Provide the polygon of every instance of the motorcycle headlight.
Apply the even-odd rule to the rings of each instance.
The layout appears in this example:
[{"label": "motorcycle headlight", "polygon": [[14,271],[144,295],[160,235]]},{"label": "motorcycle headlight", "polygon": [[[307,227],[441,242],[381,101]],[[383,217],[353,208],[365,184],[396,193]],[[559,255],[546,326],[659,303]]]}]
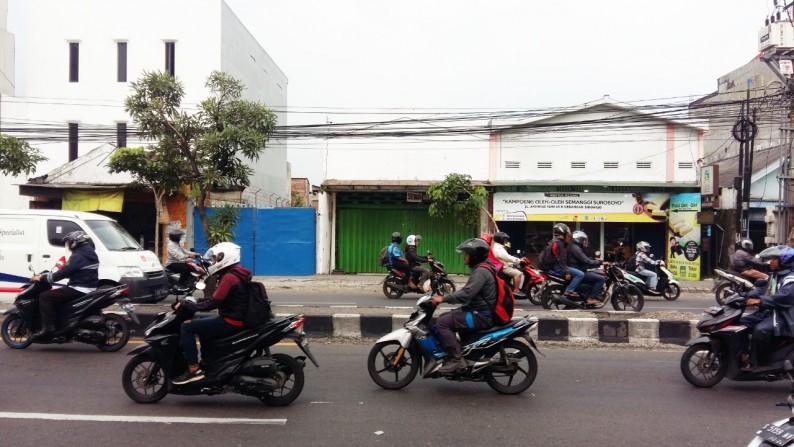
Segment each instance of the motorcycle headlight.
[{"label": "motorcycle headlight", "polygon": [[118,270],[121,277],[127,277],[140,278],[144,277],[144,273],[142,269],[138,267],[130,266],[124,266],[122,267],[118,267]]}]

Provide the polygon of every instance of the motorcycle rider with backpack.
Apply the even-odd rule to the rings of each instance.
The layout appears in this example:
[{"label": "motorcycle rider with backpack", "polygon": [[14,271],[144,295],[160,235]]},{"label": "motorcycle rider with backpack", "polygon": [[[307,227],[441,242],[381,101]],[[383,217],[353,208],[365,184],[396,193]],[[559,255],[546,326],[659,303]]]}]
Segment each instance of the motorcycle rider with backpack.
[{"label": "motorcycle rider with backpack", "polygon": [[752,253],[753,247],[753,242],[749,239],[742,239],[739,243],[734,253],[731,257],[731,269],[739,273],[743,276],[756,280],[760,279],[763,280],[768,280],[768,275],[763,272],[766,268],[766,264],[757,261]]},{"label": "motorcycle rider with backpack", "polygon": [[464,263],[471,268],[469,279],[463,288],[456,292],[442,296],[434,296],[432,303],[437,306],[442,303],[461,304],[459,308],[443,314],[437,318],[436,326],[439,343],[449,354],[449,358],[438,371],[442,374],[452,374],[459,370],[467,367],[461,351],[460,343],[455,332],[483,330],[494,326],[493,311],[498,292],[495,277],[487,267],[477,268],[484,264],[488,264],[489,245],[481,238],[473,238],[465,241],[456,248],[458,252],[463,254]]},{"label": "motorcycle rider with backpack", "polygon": [[566,281],[570,281],[564,293],[565,296],[574,298],[579,296],[575,291],[584,278],[584,271],[568,266],[568,251],[567,247],[568,237],[573,236],[570,229],[565,223],[559,223],[555,225],[553,230],[554,238],[542,252],[540,258],[540,263],[542,268],[564,278]]},{"label": "motorcycle rider with backpack", "polygon": [[422,266],[422,262],[428,262],[433,258],[417,255],[417,249],[422,235],[409,235],[406,240],[406,257],[408,262],[411,267],[411,271],[419,274],[418,287],[422,288],[425,282],[429,277],[431,273],[429,269]]},{"label": "motorcycle rider with backpack", "polygon": [[392,235],[392,242],[387,251],[388,255],[390,268],[396,270],[400,271],[408,277],[408,287],[412,290],[418,288],[411,278],[410,271],[411,271],[411,267],[398,246],[402,241],[402,236],[400,232],[394,232]]},{"label": "motorcycle rider with backpack", "polygon": [[227,242],[222,242],[210,248],[205,257],[210,258],[212,263],[208,268],[209,275],[218,274],[218,285],[211,298],[202,300],[195,304],[188,301],[177,303],[175,309],[185,305],[190,311],[207,311],[218,307],[218,316],[185,321],[181,327],[181,342],[183,353],[188,364],[188,372],[172,380],[176,386],[204,379],[204,373],[200,366],[195,338],[197,334],[203,342],[207,340],[226,337],[244,329],[244,323],[249,305],[248,287],[246,281],[250,282],[253,273],[240,264],[241,255],[239,245]]},{"label": "motorcycle rider with backpack", "polygon": [[603,305],[606,302],[602,302],[596,298],[601,292],[606,280],[606,276],[587,270],[601,266],[602,262],[590,258],[583,252],[583,247],[587,247],[588,243],[588,237],[586,233],[582,231],[575,231],[572,236],[572,242],[568,248],[568,260],[569,266],[580,270],[584,272],[584,278],[581,284],[592,284],[586,299],[587,304],[599,304]]}]

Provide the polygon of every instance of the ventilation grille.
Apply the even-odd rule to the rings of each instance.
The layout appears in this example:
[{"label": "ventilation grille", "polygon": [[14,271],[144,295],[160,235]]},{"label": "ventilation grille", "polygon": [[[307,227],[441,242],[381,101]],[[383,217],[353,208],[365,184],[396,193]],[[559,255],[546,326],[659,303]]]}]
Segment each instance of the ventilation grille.
[{"label": "ventilation grille", "polygon": [[681,169],[691,169],[694,167],[694,163],[692,162],[679,162],[678,164],[678,168]]},{"label": "ventilation grille", "polygon": [[537,168],[540,169],[548,169],[552,168],[552,162],[538,162],[537,164]]},{"label": "ventilation grille", "polygon": [[571,162],[571,168],[576,169],[582,169],[586,168],[586,162]]},{"label": "ventilation grille", "polygon": [[642,162],[638,162],[636,163],[636,167],[639,169],[650,169],[651,167],[651,162],[648,162],[644,161]]},{"label": "ventilation grille", "polygon": [[510,169],[516,169],[520,167],[520,161],[505,161],[505,168]]},{"label": "ventilation grille", "polygon": [[605,169],[617,169],[619,164],[618,162],[604,162],[603,166],[604,166]]}]

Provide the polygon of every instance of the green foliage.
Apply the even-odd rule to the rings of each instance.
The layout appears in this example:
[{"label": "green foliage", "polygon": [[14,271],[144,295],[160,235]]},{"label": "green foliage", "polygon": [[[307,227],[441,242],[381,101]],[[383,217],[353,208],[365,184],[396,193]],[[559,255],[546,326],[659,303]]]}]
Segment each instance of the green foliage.
[{"label": "green foliage", "polygon": [[118,148],[113,154],[108,164],[111,172],[130,172],[137,183],[157,189],[162,188],[168,192],[179,190],[180,186],[178,173],[183,166],[179,166],[181,160],[165,161],[161,155],[152,150],[147,150],[141,146],[137,148]]},{"label": "green foliage", "polygon": [[464,225],[478,225],[480,212],[484,208],[487,198],[487,191],[482,186],[473,186],[471,176],[462,174],[452,173],[446,176],[444,180],[431,185],[427,192],[432,201],[428,210],[430,217],[442,218],[448,215],[456,216]]},{"label": "green foliage", "polygon": [[213,214],[208,217],[208,227],[207,240],[210,246],[214,245],[221,242],[230,242],[235,236],[234,229],[240,217],[240,209],[236,206],[227,204],[213,209]]},{"label": "green foliage", "polygon": [[304,207],[307,205],[306,204],[303,197],[299,195],[293,195],[291,199],[291,207]]},{"label": "green foliage", "polygon": [[28,174],[35,172],[36,164],[48,159],[41,154],[40,150],[32,147],[25,141],[6,135],[0,134],[0,172],[4,175],[18,175],[22,173]]}]

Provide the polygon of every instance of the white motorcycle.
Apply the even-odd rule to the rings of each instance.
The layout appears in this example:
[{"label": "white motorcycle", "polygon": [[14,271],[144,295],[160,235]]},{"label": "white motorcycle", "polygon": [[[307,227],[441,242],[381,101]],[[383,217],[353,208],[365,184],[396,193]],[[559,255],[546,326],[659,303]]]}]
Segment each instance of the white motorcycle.
[{"label": "white motorcycle", "polygon": [[781,447],[794,445],[794,368],[790,360],[785,360],[784,365],[785,372],[792,384],[792,391],[785,403],[778,403],[777,406],[788,406],[793,417],[783,419],[770,423],[766,424],[757,431],[755,436],[748,445],[748,447],[767,446],[776,446]]}]

